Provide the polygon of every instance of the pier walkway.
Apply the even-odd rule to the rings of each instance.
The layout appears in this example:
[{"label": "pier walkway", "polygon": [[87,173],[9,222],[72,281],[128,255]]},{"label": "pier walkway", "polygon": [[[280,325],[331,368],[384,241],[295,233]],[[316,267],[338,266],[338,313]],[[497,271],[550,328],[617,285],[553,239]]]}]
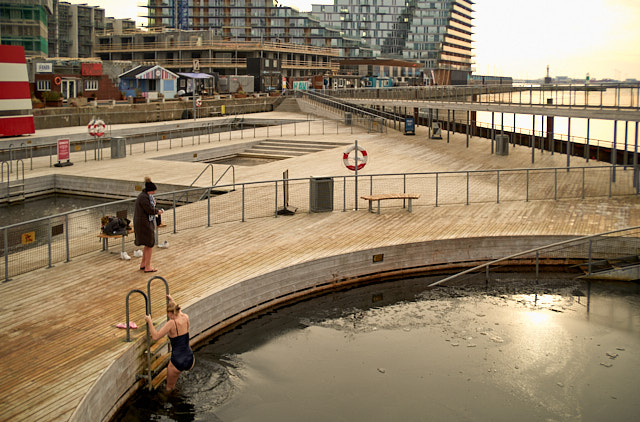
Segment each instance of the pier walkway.
[{"label": "pier walkway", "polygon": [[[262,218],[164,234],[170,248],[154,250],[152,263],[170,284],[171,294],[191,317],[193,343],[203,340],[220,318],[248,315],[263,295],[277,296],[281,283],[310,279],[312,273],[317,283],[348,278],[370,270],[371,253],[386,253],[381,269],[402,269],[412,259],[426,259],[446,252],[455,255],[477,249],[525,249],[532,244],[525,239],[539,239],[538,244],[554,238],[585,235],[640,225],[640,197],[632,196],[564,201],[494,202],[466,205],[420,206],[420,200],[414,201],[412,214],[398,207],[385,209],[379,216],[365,209]],[[131,289],[145,290],[150,275],[138,271],[139,260],[121,261],[115,255],[102,252],[97,238],[95,252],[43,269],[20,275],[0,285],[0,306],[6,319],[0,327],[0,370],[3,392],[0,402],[0,421],[97,421],[109,418],[127,396],[126,386],[132,386],[139,366],[143,329],[135,330],[133,343],[124,342],[125,332],[114,327],[125,319],[125,297]],[[369,160],[361,175],[371,174],[531,167],[531,151],[526,147],[513,148],[508,156],[491,155],[489,141],[474,137],[467,149],[465,134],[452,134],[450,141],[427,139],[426,129],[418,126],[416,136],[405,136],[390,129],[388,133],[346,132],[321,135],[295,135],[292,126],[285,126],[283,136],[288,139],[353,143],[355,139],[368,150]],[[207,164],[163,159],[177,150],[163,149],[98,161],[77,161],[73,166],[60,168],[38,166],[26,177],[59,174],[141,182],[147,174],[158,184],[189,185]],[[342,162],[343,147],[336,148],[260,165],[235,168],[237,182],[278,179],[288,169],[290,178],[349,174]],[[561,154],[545,154],[536,161],[534,167],[564,167],[567,159]],[[142,302],[132,301],[132,321],[144,328]],[[163,315],[162,293],[152,297],[152,310],[157,324]],[[177,151],[191,155],[212,145],[186,145]],[[251,116],[269,119],[288,118],[292,115],[274,112]],[[220,145],[247,142],[237,137],[220,141]],[[573,159],[574,166],[603,164]],[[414,252],[415,245],[433,245],[426,249]],[[267,285],[274,291],[258,290]]]}]

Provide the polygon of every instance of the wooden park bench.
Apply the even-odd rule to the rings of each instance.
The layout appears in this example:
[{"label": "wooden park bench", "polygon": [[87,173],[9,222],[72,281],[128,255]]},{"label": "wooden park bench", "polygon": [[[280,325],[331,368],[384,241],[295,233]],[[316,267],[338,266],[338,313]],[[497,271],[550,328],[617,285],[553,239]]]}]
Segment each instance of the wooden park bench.
[{"label": "wooden park bench", "polygon": [[134,232],[134,230],[133,229],[129,229],[126,234],[120,234],[110,235],[100,232],[97,237],[102,240],[102,251],[108,251],[109,249],[108,243],[109,239],[114,239],[121,238],[122,240],[122,248],[121,253],[125,252],[125,236]]},{"label": "wooden park bench", "polygon": [[372,209],[372,202],[377,200],[377,214],[380,214],[380,201],[384,200],[393,199],[404,199],[408,200],[408,211],[412,213],[412,199],[420,199],[420,194],[404,193],[400,194],[382,194],[363,196],[361,198],[369,201],[369,212],[373,212]]}]

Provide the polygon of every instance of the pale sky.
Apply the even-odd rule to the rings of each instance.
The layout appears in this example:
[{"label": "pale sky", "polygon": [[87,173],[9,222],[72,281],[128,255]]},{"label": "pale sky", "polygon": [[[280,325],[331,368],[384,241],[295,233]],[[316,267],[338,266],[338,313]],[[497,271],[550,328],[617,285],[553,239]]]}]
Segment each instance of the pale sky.
[{"label": "pale sky", "polygon": [[[506,76],[531,79],[543,77],[549,64],[551,77],[566,76],[583,79],[588,72],[592,79],[613,78],[623,80],[629,78],[640,79],[640,0],[474,0],[474,21],[475,74]],[[92,5],[104,8],[107,15],[119,18],[132,18],[140,22],[145,21],[138,17],[146,10],[135,5],[147,3],[143,0],[65,0],[71,3]],[[311,4],[333,4],[333,0],[280,0],[281,4],[295,7],[302,11],[311,11]]]}]

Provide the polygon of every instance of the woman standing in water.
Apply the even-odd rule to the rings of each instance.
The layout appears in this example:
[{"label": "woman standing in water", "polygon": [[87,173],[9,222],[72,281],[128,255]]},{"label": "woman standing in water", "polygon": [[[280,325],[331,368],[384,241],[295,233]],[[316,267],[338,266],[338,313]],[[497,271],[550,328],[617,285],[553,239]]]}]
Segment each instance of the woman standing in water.
[{"label": "woman standing in water", "polygon": [[195,359],[189,344],[189,319],[188,315],[181,312],[180,307],[173,299],[170,295],[167,295],[168,302],[167,307],[167,314],[170,320],[157,332],[149,315],[144,316],[154,341],[161,339],[164,335],[168,335],[171,343],[172,352],[171,359],[168,365],[167,373],[166,392],[172,391],[181,372],[192,369],[195,363]]},{"label": "woman standing in water", "polygon": [[155,215],[162,214],[163,210],[155,208],[156,202],[153,196],[157,190],[156,186],[149,177],[145,177],[145,187],[138,196],[135,203],[134,218],[135,241],[134,242],[136,246],[144,246],[140,270],[144,270],[144,272],[154,272],[158,269],[151,267],[151,257],[155,240]]}]

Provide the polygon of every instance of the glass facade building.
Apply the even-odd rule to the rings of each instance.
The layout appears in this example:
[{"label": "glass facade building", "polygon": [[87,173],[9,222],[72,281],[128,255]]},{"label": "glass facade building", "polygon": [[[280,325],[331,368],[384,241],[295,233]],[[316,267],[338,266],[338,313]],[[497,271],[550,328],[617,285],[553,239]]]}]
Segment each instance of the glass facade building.
[{"label": "glass facade building", "polygon": [[[448,73],[455,71],[470,74],[472,67],[473,1],[467,0],[334,0],[334,5],[312,5],[312,14],[326,27],[340,31],[341,35],[361,40],[365,44],[371,47],[373,56],[397,58],[419,62],[426,71],[432,70]],[[436,74],[428,76],[438,79]]]}]

